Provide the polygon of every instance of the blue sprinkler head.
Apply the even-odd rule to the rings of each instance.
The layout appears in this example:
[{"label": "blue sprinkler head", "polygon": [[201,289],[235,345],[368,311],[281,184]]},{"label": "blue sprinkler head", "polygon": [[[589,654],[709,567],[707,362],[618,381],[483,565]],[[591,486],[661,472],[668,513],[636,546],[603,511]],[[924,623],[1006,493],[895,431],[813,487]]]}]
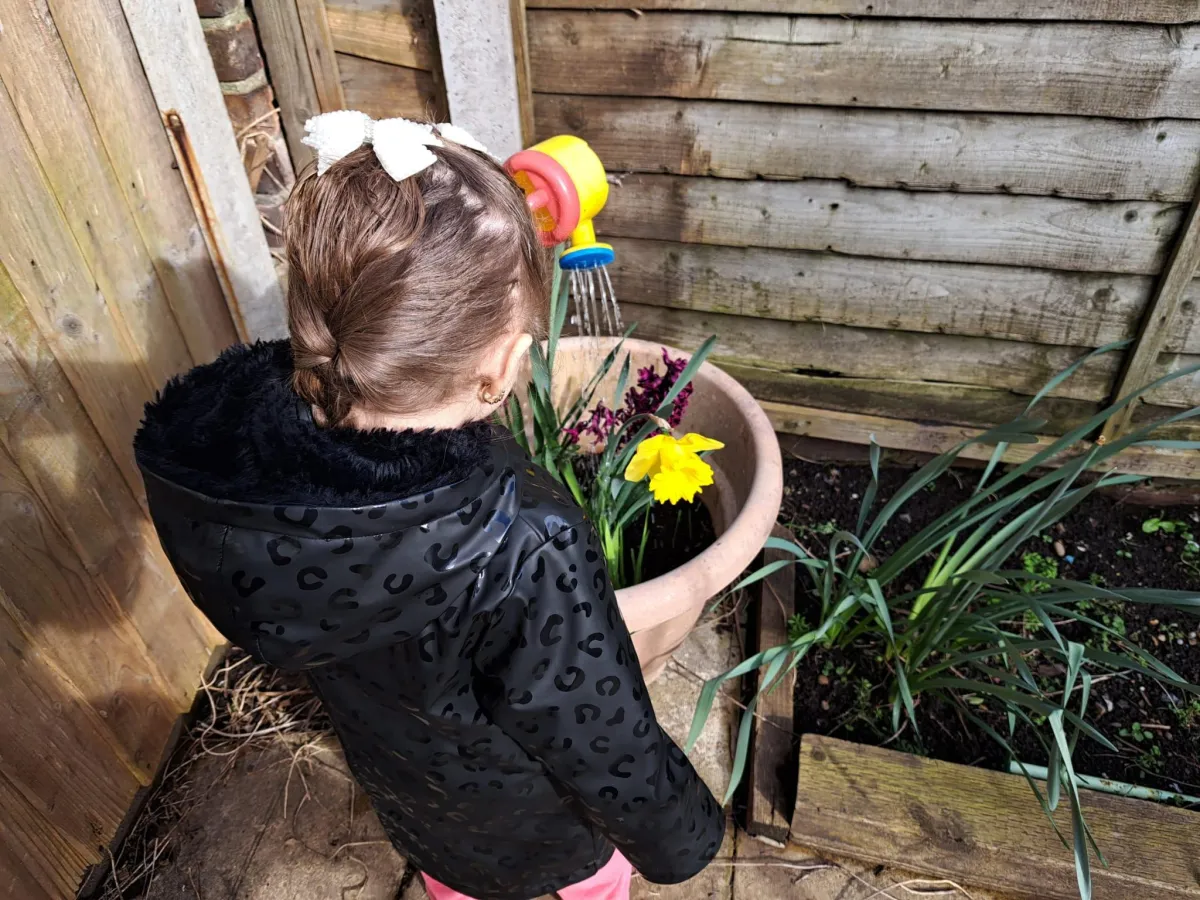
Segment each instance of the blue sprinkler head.
[{"label": "blue sprinkler head", "polygon": [[594,243],[564,252],[560,258],[560,265],[565,270],[578,270],[596,268],[609,265],[615,260],[615,253],[610,245],[599,243]]}]

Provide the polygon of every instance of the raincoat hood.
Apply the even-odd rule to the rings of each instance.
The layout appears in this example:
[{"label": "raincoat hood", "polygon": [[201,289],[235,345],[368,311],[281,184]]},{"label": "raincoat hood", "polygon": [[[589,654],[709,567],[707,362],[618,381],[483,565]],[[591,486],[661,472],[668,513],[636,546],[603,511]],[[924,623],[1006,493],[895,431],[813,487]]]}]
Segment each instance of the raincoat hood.
[{"label": "raincoat hood", "polygon": [[[234,591],[235,603],[201,606],[226,635],[266,661],[289,669],[318,665],[416,635],[445,611],[444,599],[466,593],[494,555],[518,512],[518,474],[508,457],[514,449],[506,432],[486,423],[440,432],[364,431],[316,426],[309,408],[290,388],[291,352],[285,342],[233,348],[215,362],[170,383],[147,409],[135,446],[152,509],[173,512],[154,516],[164,548],[187,584],[193,578],[202,589],[215,557]],[[286,577],[269,578],[263,564]],[[212,592],[200,589],[192,597],[201,599]]]}]

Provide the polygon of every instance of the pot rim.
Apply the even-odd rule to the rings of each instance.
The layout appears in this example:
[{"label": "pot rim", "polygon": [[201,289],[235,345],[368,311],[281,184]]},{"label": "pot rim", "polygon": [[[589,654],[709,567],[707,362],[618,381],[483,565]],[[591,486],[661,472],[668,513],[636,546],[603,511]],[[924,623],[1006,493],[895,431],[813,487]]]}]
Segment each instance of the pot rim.
[{"label": "pot rim", "polygon": [[[758,555],[776,522],[782,499],[783,477],[781,451],[773,426],[761,406],[738,381],[707,360],[697,373],[733,399],[749,430],[749,448],[755,457],[755,470],[745,502],[741,504],[736,515],[712,545],[684,564],[659,577],[616,591],[629,631],[635,632],[657,625],[693,610],[697,604],[706,602],[730,584]],[[661,342],[630,338],[624,341],[627,349],[652,351],[656,355],[665,349],[674,356],[691,356],[688,352]],[[565,337],[558,344],[559,352],[590,345],[611,346],[619,341],[616,337]],[[703,394],[693,395],[693,402],[703,403]]]}]

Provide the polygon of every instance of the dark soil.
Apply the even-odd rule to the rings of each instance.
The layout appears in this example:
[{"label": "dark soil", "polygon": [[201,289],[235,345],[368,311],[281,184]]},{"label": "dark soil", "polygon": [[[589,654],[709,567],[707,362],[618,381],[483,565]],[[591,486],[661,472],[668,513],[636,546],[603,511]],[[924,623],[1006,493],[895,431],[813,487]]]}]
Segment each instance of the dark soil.
[{"label": "dark soil", "polygon": [[[961,763],[1006,770],[1010,759],[995,741],[969,722],[957,704],[926,695],[918,698],[919,739],[909,728],[894,737],[888,688],[890,672],[872,645],[857,645],[850,651],[816,649],[799,665],[796,692],[797,731],[835,736]],[[1151,517],[1183,522],[1200,534],[1200,515],[1194,506],[1159,509],[1124,505],[1118,496],[1094,494],[1057,525],[1027,542],[1009,563],[1009,567],[1056,566],[1058,577],[1112,586],[1200,590],[1200,568],[1181,559],[1184,543],[1175,535],[1144,533],[1142,524]],[[1090,704],[1090,721],[1120,749],[1119,755],[1083,737],[1075,754],[1075,769],[1082,773],[1200,795],[1200,704],[1195,696],[1165,688],[1138,674],[1123,674],[1095,683]],[[830,530],[853,529],[871,472],[864,466],[827,466],[795,461],[789,464],[781,519],[811,552],[823,556]],[[1099,601],[1087,614],[1125,632],[1125,641],[1151,652],[1189,682],[1200,685],[1200,647],[1197,640],[1198,619],[1175,609]],[[913,497],[883,533],[875,549],[883,559],[907,538],[969,496],[979,472],[953,470]],[[1045,765],[1045,755],[1035,735],[1018,728],[1014,745],[1022,761]],[[812,623],[820,612],[809,591],[810,582],[797,567],[797,611]],[[912,469],[883,469],[876,510],[906,481]],[[985,704],[971,709],[1002,733],[1008,733],[1005,715]],[[1075,624],[1061,629],[1066,637],[1087,642],[1092,628]],[[1060,679],[1061,671],[1038,671],[1034,673]]]},{"label": "dark soil", "polygon": [[[698,499],[692,503],[673,505],[656,504],[651,507],[648,540],[644,558],[643,582],[663,575],[691,560],[714,543],[716,536],[711,516],[706,506]],[[626,529],[625,542],[628,548],[640,547],[643,523],[639,520]]]}]

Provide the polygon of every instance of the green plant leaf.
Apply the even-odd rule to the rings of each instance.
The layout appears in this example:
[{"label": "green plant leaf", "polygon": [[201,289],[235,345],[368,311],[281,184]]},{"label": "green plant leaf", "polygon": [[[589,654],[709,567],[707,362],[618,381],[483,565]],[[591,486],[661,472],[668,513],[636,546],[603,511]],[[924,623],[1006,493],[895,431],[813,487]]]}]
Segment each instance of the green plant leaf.
[{"label": "green plant leaf", "polygon": [[1064,710],[1055,710],[1048,718],[1056,743],[1057,748],[1065,774],[1065,778],[1072,803],[1073,847],[1078,886],[1080,891],[1081,900],[1090,900],[1092,893],[1092,881],[1090,868],[1089,849],[1090,836],[1084,823],[1078,789],[1078,781],[1073,768],[1070,749],[1063,724]]},{"label": "green plant leaf", "polygon": [[663,418],[668,418],[672,410],[675,399],[692,380],[698,370],[705,362],[717,340],[716,335],[708,337],[690,358],[687,364],[664,398],[657,411],[657,415]]},{"label": "green plant leaf", "polygon": [[748,703],[739,726],[729,784],[722,806],[729,804],[744,773],[748,756],[750,735],[754,716],[758,703],[758,697],[756,696]]}]

